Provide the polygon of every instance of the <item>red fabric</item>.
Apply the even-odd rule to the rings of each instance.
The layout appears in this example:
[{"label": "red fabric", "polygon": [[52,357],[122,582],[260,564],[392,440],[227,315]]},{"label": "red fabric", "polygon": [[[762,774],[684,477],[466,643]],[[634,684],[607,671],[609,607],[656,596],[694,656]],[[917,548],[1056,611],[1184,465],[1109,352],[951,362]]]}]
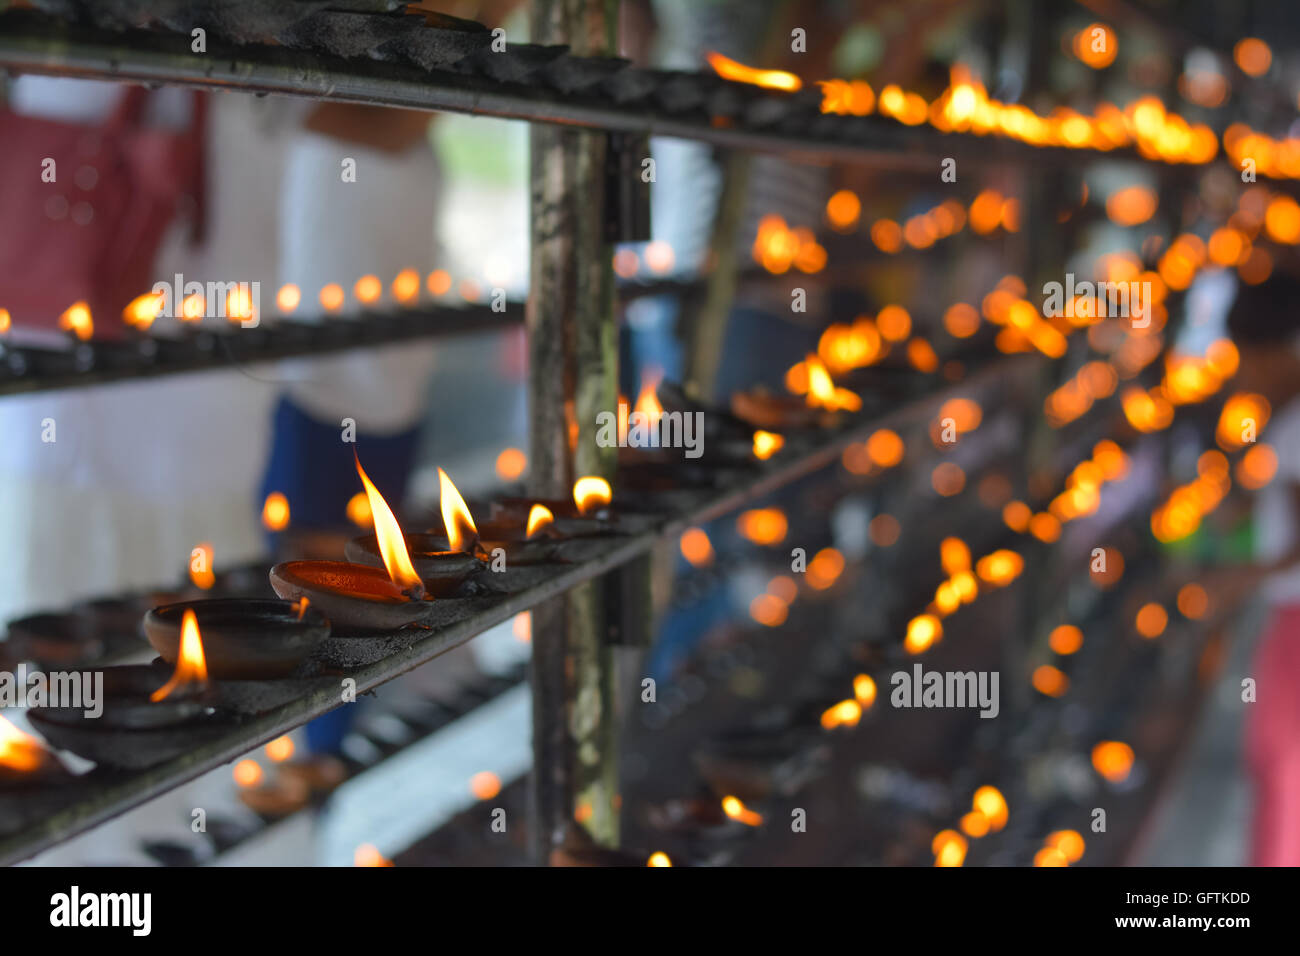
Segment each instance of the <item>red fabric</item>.
[{"label": "red fabric", "polygon": [[[56,329],[58,316],[73,303],[84,300],[90,305],[96,338],[117,338],[123,333],[122,310],[134,297],[149,292],[156,278],[151,275],[154,257],[182,196],[189,193],[202,208],[203,98],[196,96],[192,130],[183,132],[147,128],[142,120],[148,91],[132,86],[109,121],[97,128],[0,111],[0,210],[0,306],[9,310],[15,326]],[[56,160],[56,181],[46,183],[42,177],[46,157]]]},{"label": "red fabric", "polygon": [[1256,680],[1256,702],[1247,704],[1246,741],[1247,760],[1255,780],[1255,803],[1251,847],[1251,864],[1257,866],[1300,866],[1300,693],[1300,605],[1277,608],[1257,651],[1251,675]]}]

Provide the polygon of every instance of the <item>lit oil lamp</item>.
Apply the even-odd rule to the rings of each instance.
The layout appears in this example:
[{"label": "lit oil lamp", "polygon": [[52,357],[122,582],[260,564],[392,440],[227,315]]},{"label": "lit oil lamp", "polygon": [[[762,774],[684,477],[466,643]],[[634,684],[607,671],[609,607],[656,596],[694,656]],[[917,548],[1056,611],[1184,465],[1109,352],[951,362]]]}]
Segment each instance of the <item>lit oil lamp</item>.
[{"label": "lit oil lamp", "polygon": [[[458,590],[463,582],[484,569],[485,563],[476,552],[479,535],[469,509],[446,474],[439,468],[442,508],[446,534],[439,534],[435,532],[415,533],[405,536],[405,544],[410,563],[433,598],[450,596]],[[383,558],[377,534],[356,538],[348,543],[344,554],[349,560],[372,566],[382,566]]]},{"label": "lit oil lamp", "polygon": [[185,616],[193,613],[202,636],[202,643],[208,674],[211,678],[239,680],[284,677],[295,671],[330,633],[329,623],[319,610],[306,604],[272,600],[215,599],[153,608],[144,618],[144,631],[149,642],[164,660],[174,665],[179,657]]},{"label": "lit oil lamp", "polygon": [[33,782],[48,776],[61,766],[36,738],[24,733],[0,714],[0,789],[6,789]]},{"label": "lit oil lamp", "polygon": [[164,668],[153,665],[131,665],[106,668],[94,675],[102,674],[102,692],[97,711],[75,706],[46,707],[32,710],[29,717],[34,727],[52,744],[100,764],[131,769],[144,769],[185,753],[221,732],[223,722],[214,720],[217,696],[210,684],[196,618],[191,611],[184,614],[178,661],[169,679]]},{"label": "lit oil lamp", "polygon": [[[494,571],[502,569],[494,564],[498,558],[504,558],[505,568],[543,564],[553,558],[559,537],[554,528],[554,519],[550,509],[535,503],[531,506],[526,520],[492,518],[480,525],[473,517],[470,509],[447,474],[439,468],[443,532],[432,530],[407,536],[407,546],[414,567],[435,595],[456,591],[467,597],[479,588],[461,588],[462,583],[492,566]],[[350,559],[374,565],[379,559],[377,541],[373,535],[350,541],[347,554]],[[497,580],[479,576],[477,583],[485,590],[492,590]]]},{"label": "lit oil lamp", "polygon": [[[612,490],[608,481],[597,476],[583,476],[576,481],[573,488],[573,500],[549,499],[508,498],[496,500],[492,506],[492,522],[526,530],[531,517],[534,522],[534,530],[545,529],[546,533],[563,538],[605,533],[615,529],[616,519],[611,508]],[[534,511],[539,505],[544,511]]]},{"label": "lit oil lamp", "polygon": [[60,762],[33,737],[24,732],[0,715],[0,833],[17,832],[34,822],[37,817],[48,814],[61,799],[75,794],[76,777],[67,771]]},{"label": "lit oil lamp", "polygon": [[608,536],[643,531],[654,521],[653,516],[616,513],[611,506],[612,490],[608,480],[595,476],[584,476],[575,481],[572,501],[555,499],[504,498],[493,502],[490,526],[517,536],[523,530],[526,541],[551,540],[547,560],[563,562],[583,561],[606,547]]},{"label": "lit oil lamp", "polygon": [[372,631],[393,631],[408,625],[433,623],[436,602],[427,598],[424,583],[414,567],[401,530],[391,510],[357,460],[356,466],[369,500],[383,568],[345,561],[298,560],[281,563],[270,569],[271,585],[281,598],[296,601],[305,598],[328,619],[335,630]]},{"label": "lit oil lamp", "polygon": [[504,554],[508,566],[536,564],[549,560],[554,553],[556,540],[560,535],[556,528],[553,512],[546,506],[535,502],[529,507],[527,517],[503,516],[496,513],[480,525],[476,524],[467,506],[449,477],[440,468],[441,496],[441,510],[449,544],[454,550],[471,551],[488,561],[499,554]]},{"label": "lit oil lamp", "polygon": [[739,418],[757,428],[778,431],[787,428],[830,426],[838,422],[841,412],[856,412],[862,409],[862,400],[856,393],[836,385],[826,365],[818,355],[809,353],[803,361],[795,364],[786,374],[786,386],[791,395],[782,396],[760,389],[732,394],[731,410]]}]

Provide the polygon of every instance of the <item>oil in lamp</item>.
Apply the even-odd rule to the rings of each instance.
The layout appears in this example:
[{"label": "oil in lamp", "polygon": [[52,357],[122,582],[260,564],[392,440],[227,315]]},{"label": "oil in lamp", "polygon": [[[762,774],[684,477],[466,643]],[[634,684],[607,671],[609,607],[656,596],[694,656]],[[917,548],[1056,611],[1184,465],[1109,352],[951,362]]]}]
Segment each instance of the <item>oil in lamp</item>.
[{"label": "oil in lamp", "polygon": [[382,560],[383,568],[345,561],[295,560],[276,565],[270,572],[271,585],[282,599],[297,601],[305,598],[329,620],[334,630],[371,631],[393,631],[409,625],[434,623],[435,602],[429,598],[423,582],[414,567],[400,528],[391,510],[357,460],[356,467],[366,492],[375,526],[377,546]]}]

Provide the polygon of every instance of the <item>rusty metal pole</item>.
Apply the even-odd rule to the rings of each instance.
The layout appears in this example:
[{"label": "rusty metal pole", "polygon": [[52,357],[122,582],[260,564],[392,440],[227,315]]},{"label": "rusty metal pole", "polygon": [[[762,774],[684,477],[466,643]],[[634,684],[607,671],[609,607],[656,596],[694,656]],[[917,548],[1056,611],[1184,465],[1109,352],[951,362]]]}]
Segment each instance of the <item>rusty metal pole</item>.
[{"label": "rusty metal pole", "polygon": [[[611,249],[605,236],[605,134],[538,124],[530,130],[531,226],[530,287],[526,318],[529,343],[530,488],[537,497],[567,498],[577,475],[613,477],[617,449],[596,446],[596,412],[617,408],[617,343]],[[612,651],[606,642],[602,589],[591,582],[534,610],[532,671],[534,767],[531,783],[531,844],[538,862],[545,863],[576,821],[600,844],[614,847],[618,840],[616,727],[614,721]],[[568,45],[577,55],[601,55],[613,52],[617,5],[606,0],[535,0],[531,12],[531,42]]]}]

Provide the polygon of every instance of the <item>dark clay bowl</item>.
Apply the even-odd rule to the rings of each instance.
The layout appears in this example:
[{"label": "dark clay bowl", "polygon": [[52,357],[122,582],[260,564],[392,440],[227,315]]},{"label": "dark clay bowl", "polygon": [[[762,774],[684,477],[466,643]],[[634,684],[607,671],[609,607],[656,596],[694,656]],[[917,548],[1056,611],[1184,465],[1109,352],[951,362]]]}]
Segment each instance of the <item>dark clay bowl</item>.
[{"label": "dark clay bowl", "polygon": [[[449,596],[464,581],[484,568],[484,563],[472,554],[451,550],[445,535],[410,533],[404,536],[412,566],[424,582],[432,597]],[[383,569],[383,561],[374,534],[351,539],[345,547],[345,556],[349,561]]]},{"label": "dark clay bowl", "polygon": [[149,642],[164,660],[173,665],[177,660],[183,614],[192,609],[196,615],[209,676],[216,679],[249,679],[282,677],[293,671],[330,633],[330,625],[324,614],[310,603],[300,620],[298,607],[294,602],[266,599],[212,599],[152,608],[144,617],[144,631]]},{"label": "dark clay bowl", "polygon": [[333,561],[289,561],[277,565],[270,570],[270,581],[276,593],[286,600],[296,601],[306,596],[312,606],[328,619],[333,629],[393,631],[411,624],[426,624],[437,614],[433,600],[410,600],[393,585],[384,569],[361,564]]},{"label": "dark clay bowl", "polygon": [[33,725],[44,732],[47,724],[65,727],[89,727],[99,730],[147,730],[178,725],[208,716],[213,710],[214,695],[208,685],[190,684],[180,686],[165,698],[156,702],[149,700],[152,694],[167,683],[171,675],[171,667],[152,665],[127,665],[104,668],[99,671],[76,672],[79,680],[83,674],[102,675],[102,712],[97,717],[87,716],[87,707],[43,707],[30,709],[27,716]]}]

